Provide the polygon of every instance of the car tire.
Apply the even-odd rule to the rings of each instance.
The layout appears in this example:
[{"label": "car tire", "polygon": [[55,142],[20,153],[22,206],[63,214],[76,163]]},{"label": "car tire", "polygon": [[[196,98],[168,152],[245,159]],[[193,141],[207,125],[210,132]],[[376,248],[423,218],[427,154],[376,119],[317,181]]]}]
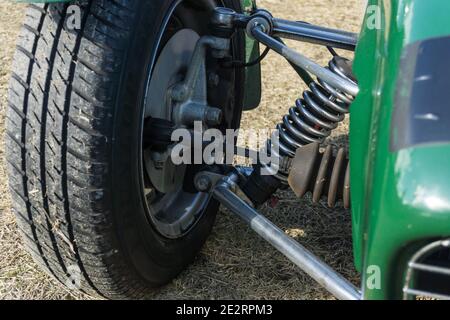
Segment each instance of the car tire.
[{"label": "car tire", "polygon": [[[210,201],[198,222],[182,238],[170,239],[159,234],[147,219],[140,190],[139,163],[136,158],[139,153],[139,130],[142,120],[142,100],[144,85],[158,48],[154,45],[167,12],[176,1],[148,0],[76,1],[81,13],[81,29],[71,30],[67,23],[70,3],[34,4],[29,6],[19,39],[12,69],[7,113],[6,150],[10,189],[16,219],[27,249],[39,265],[51,276],[70,288],[92,295],[115,299],[120,298],[140,299],[150,297],[157,288],[169,282],[192,262],[210,233],[218,207],[216,201]],[[223,107],[228,111],[226,127],[238,127],[240,118],[242,99],[242,73],[238,70],[227,70],[230,98],[224,98]],[[234,41],[234,59],[243,57],[239,41]],[[232,1],[227,3],[237,9],[240,1]]]}]

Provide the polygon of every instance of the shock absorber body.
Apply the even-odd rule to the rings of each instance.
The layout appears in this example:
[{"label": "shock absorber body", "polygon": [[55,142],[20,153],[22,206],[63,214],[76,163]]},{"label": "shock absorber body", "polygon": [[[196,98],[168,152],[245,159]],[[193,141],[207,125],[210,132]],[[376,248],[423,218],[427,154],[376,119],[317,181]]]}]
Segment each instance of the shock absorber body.
[{"label": "shock absorber body", "polygon": [[[344,118],[354,97],[340,91],[319,78],[316,82],[312,82],[302,96],[283,118],[282,122],[277,125],[279,135],[278,144],[273,140],[268,140],[267,147],[272,156],[278,157],[280,164],[278,172],[273,175],[261,175],[261,164],[256,165],[253,173],[243,187],[243,190],[256,206],[262,205],[282,184],[289,183],[298,196],[302,196],[310,190],[313,194],[313,201],[317,203],[323,194],[328,197],[328,205],[333,206],[337,200],[344,200],[344,206],[349,207],[348,163],[343,150],[339,150],[336,158],[329,147],[323,154],[319,150],[318,145],[325,140]],[[352,73],[350,60],[336,56],[329,62],[328,69],[337,75],[356,84]],[[310,171],[300,170],[291,171],[292,166],[299,167],[298,163],[304,161],[306,156],[309,160],[308,165],[302,168]],[[303,152],[296,156],[296,151],[306,145],[315,144],[316,147],[306,149],[310,154]]]}]

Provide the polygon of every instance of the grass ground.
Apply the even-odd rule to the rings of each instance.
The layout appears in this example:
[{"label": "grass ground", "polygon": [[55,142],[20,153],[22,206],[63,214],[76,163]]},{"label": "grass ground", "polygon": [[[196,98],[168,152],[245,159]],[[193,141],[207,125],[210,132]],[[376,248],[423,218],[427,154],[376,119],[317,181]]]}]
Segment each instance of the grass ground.
[{"label": "grass ground", "polygon": [[[225,210],[221,210],[212,234],[194,263],[170,284],[154,295],[154,299],[332,299],[330,295],[291,263],[256,236],[240,221]],[[262,213],[348,278],[358,283],[358,276],[352,265],[351,231],[350,212],[340,209],[330,210],[323,204],[313,205],[308,198],[299,200],[289,191],[278,193],[280,200],[276,208],[262,207]],[[7,179],[3,162],[4,144],[1,138],[0,151],[0,271],[0,299],[84,299],[89,297],[68,291],[61,285],[44,274],[23,249],[10,208],[10,202],[7,190]],[[271,52],[263,64],[263,99],[258,112],[245,113],[242,121],[243,127],[264,128],[272,129],[305,88],[285,61]],[[274,15],[288,19],[295,19],[358,32],[362,4],[357,0],[337,1],[329,0],[259,0],[260,6],[271,10]],[[4,109],[6,102],[10,63],[15,48],[14,43],[21,23],[24,5],[2,0],[0,4],[0,133],[3,138],[4,130]],[[329,58],[328,51],[310,45],[290,43],[294,47],[321,64],[326,64]],[[329,143],[336,145],[346,145],[348,122],[344,122],[335,132]]]}]

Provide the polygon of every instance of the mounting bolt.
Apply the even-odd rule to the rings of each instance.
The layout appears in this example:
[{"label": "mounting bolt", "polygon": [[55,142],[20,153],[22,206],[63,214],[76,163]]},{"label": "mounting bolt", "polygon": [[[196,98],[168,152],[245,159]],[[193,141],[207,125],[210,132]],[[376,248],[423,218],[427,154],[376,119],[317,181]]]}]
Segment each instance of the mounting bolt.
[{"label": "mounting bolt", "polygon": [[188,95],[188,89],[184,83],[183,83],[175,85],[170,91],[170,94],[172,99],[178,102],[182,102],[186,100]]},{"label": "mounting bolt", "polygon": [[214,86],[218,86],[218,85],[220,81],[220,79],[219,75],[214,72],[210,72],[208,76],[208,80],[211,85]]},{"label": "mounting bolt", "polygon": [[207,125],[211,126],[215,126],[220,124],[222,121],[223,114],[221,109],[209,107],[206,110],[204,117],[204,121]]},{"label": "mounting bolt", "polygon": [[227,8],[222,7],[218,7],[214,9],[211,19],[211,24],[217,27],[226,28],[232,29],[234,25],[234,21],[236,16],[236,12],[234,10]]},{"label": "mounting bolt", "polygon": [[153,152],[152,151],[151,156],[155,169],[159,170],[163,169],[165,164],[165,160],[163,154],[162,154],[158,152]]},{"label": "mounting bolt", "polygon": [[253,29],[256,28],[260,28],[264,33],[269,34],[271,33],[273,29],[273,25],[272,21],[273,17],[271,13],[268,11],[263,9],[259,9],[256,13],[252,15],[252,18],[247,25],[246,32],[249,37],[253,39],[254,39],[253,34]]},{"label": "mounting bolt", "polygon": [[195,185],[198,191],[203,192],[208,192],[212,186],[211,180],[207,176],[203,175],[201,175],[195,179]]}]

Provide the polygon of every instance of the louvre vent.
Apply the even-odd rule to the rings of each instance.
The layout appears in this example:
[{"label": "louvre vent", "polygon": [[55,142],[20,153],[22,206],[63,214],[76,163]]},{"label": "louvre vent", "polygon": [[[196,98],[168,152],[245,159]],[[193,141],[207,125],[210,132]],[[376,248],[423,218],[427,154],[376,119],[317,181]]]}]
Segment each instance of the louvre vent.
[{"label": "louvre vent", "polygon": [[408,263],[408,267],[405,280],[405,284],[403,288],[403,297],[408,300],[413,299],[439,299],[450,300],[450,239],[433,242],[427,245],[416,252]]}]

